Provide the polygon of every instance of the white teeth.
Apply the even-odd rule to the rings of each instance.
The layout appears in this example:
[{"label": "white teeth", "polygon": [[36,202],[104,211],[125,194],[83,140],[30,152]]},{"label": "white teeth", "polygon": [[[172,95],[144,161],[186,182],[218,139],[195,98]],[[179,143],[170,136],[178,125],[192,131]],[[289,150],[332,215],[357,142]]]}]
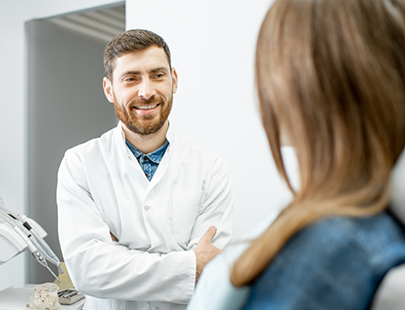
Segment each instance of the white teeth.
[{"label": "white teeth", "polygon": [[140,106],[136,108],[138,109],[147,110],[155,108],[159,105],[157,104],[153,106]]}]

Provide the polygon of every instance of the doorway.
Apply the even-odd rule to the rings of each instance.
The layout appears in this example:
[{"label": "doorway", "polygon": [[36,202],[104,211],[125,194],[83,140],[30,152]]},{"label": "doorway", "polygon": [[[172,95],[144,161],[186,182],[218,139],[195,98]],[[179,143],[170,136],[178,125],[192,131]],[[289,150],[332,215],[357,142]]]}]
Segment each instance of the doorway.
[{"label": "doorway", "polygon": [[[125,3],[121,2],[111,6],[98,8],[50,18],[26,22],[28,79],[27,116],[28,127],[27,158],[28,167],[27,178],[28,215],[39,223],[48,234],[45,240],[58,257],[62,260],[57,231],[56,185],[58,168],[66,150],[74,146],[99,136],[106,131],[116,126],[117,122],[113,105],[108,102],[103,93],[102,80],[105,75],[103,65],[103,52],[106,45],[115,35],[125,30]],[[53,276],[29,255],[27,263],[27,283],[54,282]],[[58,271],[51,266],[54,272]]]}]

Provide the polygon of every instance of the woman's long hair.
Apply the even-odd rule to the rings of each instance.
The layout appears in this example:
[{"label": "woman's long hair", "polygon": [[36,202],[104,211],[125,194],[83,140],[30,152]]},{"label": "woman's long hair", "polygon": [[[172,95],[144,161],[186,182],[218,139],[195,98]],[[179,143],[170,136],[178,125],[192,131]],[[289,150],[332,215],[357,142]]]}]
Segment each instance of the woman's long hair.
[{"label": "woman's long hair", "polygon": [[280,150],[280,135],[284,133],[295,147],[300,171],[300,189],[294,193],[294,199],[265,232],[257,238],[233,266],[230,278],[235,287],[249,284],[256,279],[291,237],[303,228],[323,218],[334,216],[365,216],[379,213],[387,207],[390,197],[390,172],[405,144],[405,6],[402,0],[276,0],[263,21],[257,42],[256,57],[256,80],[262,120],[275,163],[279,172],[293,191],[287,176]]}]

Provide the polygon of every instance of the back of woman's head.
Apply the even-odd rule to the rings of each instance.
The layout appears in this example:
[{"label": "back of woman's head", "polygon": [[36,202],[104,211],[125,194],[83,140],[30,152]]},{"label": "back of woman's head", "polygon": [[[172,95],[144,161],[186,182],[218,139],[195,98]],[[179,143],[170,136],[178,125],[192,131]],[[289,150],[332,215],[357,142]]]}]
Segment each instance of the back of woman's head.
[{"label": "back of woman's head", "polygon": [[383,181],[388,179],[389,171],[404,145],[405,139],[405,79],[405,26],[404,15],[397,1],[381,0],[277,0],[263,22],[258,41],[256,60],[256,75],[262,119],[275,158],[280,170],[280,130],[285,133],[296,148],[300,165],[301,183],[300,195],[319,195],[327,192],[330,198],[331,191],[355,191],[377,178]]},{"label": "back of woman's head", "polygon": [[286,135],[296,150],[301,180],[300,187],[293,201],[261,238],[257,239],[235,265],[231,275],[232,282],[236,285],[243,285],[253,280],[293,235],[303,227],[323,217],[340,214],[358,216],[376,213],[386,208],[389,201],[389,174],[405,143],[405,2],[400,0],[276,0],[264,19],[258,38],[256,56],[256,79],[262,120],[277,168],[288,182],[280,151],[281,134]]}]

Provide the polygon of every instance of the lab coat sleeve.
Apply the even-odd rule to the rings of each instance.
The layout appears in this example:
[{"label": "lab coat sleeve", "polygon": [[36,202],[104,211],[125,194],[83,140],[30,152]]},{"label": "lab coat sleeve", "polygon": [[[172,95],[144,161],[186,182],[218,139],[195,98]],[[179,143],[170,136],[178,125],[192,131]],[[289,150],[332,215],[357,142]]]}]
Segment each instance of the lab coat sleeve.
[{"label": "lab coat sleeve", "polygon": [[68,151],[62,161],[58,174],[57,198],[58,206],[58,228],[61,247],[68,271],[76,288],[82,293],[96,297],[128,300],[181,303],[187,303],[193,294],[195,282],[195,268],[196,264],[195,255],[192,251],[172,252],[166,255],[142,252],[128,249],[118,245],[111,240],[109,227],[104,221],[87,188],[86,178],[81,162],[80,156],[73,152]]},{"label": "lab coat sleeve", "polygon": [[214,163],[211,172],[211,176],[207,180],[205,191],[206,193],[204,198],[193,228],[189,244],[189,248],[195,247],[199,240],[206,232],[210,226],[217,226],[217,232],[211,243],[222,250],[231,240],[233,227],[233,208],[235,189],[230,174],[225,164],[222,159],[218,158]]},{"label": "lab coat sleeve", "polygon": [[213,259],[204,269],[199,280],[194,294],[186,310],[234,310],[241,309],[247,299],[250,290],[250,286],[245,286],[237,288],[232,285],[230,281],[230,270],[234,263],[241,254],[248,247],[249,243],[241,243],[243,244],[234,245],[229,247],[223,252]]}]

